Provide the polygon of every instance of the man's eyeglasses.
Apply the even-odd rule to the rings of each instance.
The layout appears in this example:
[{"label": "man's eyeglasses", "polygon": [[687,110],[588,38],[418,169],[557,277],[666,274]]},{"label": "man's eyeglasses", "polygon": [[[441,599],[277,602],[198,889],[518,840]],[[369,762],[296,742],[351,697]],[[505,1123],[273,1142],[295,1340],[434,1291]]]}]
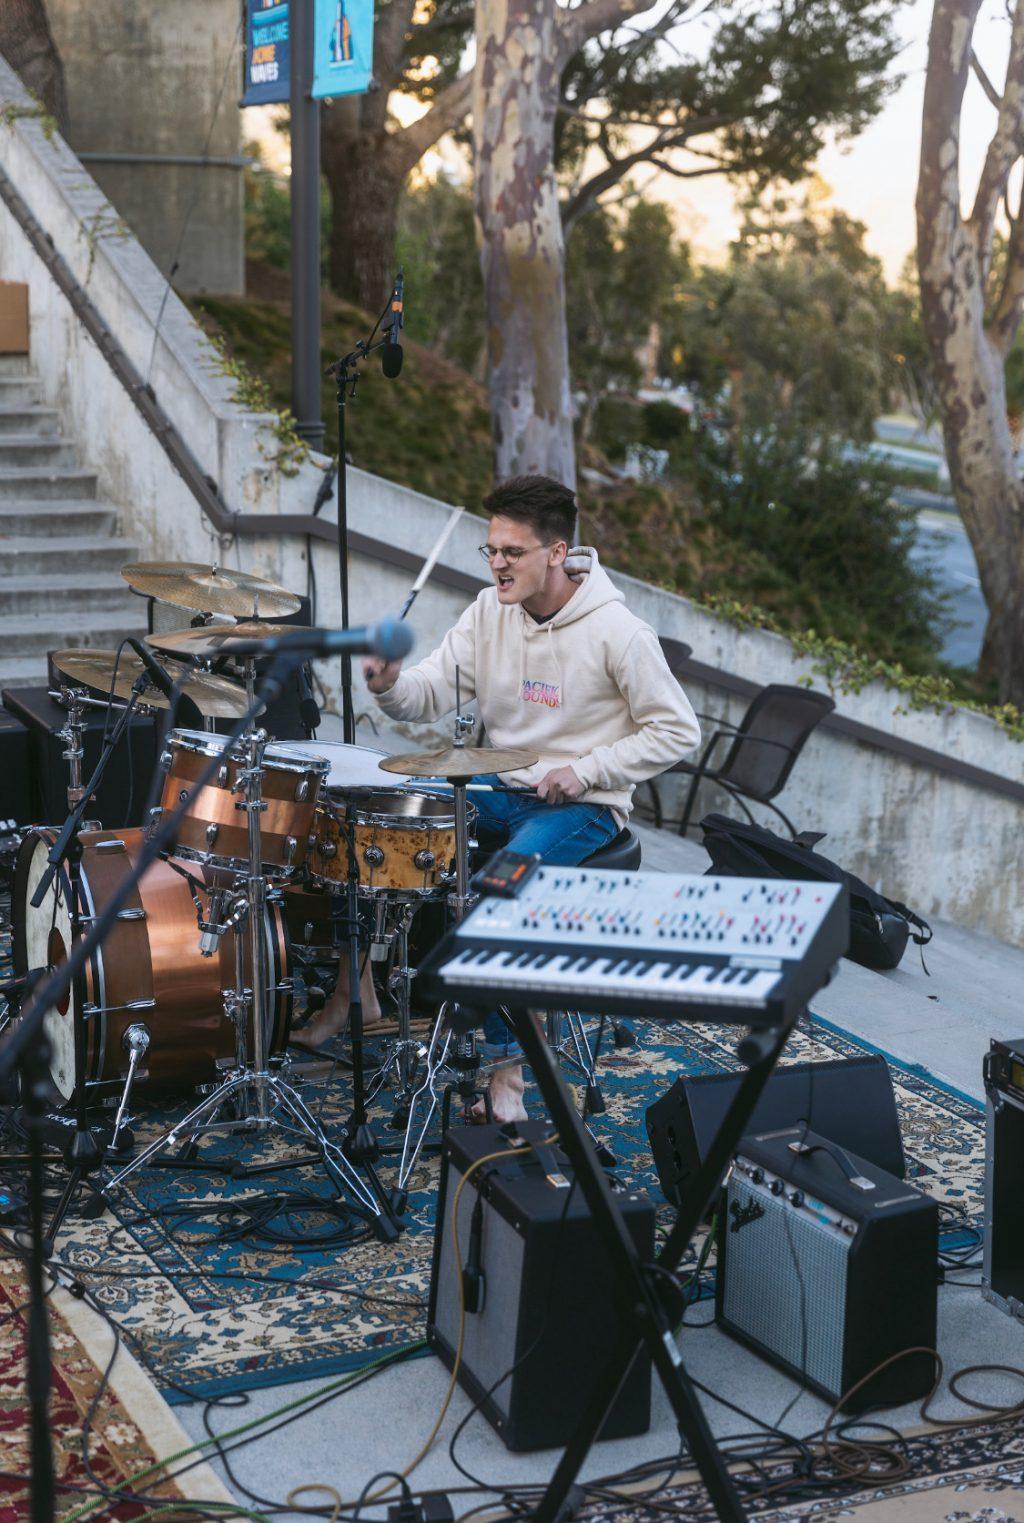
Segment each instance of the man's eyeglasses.
[{"label": "man's eyeglasses", "polygon": [[510,546],[506,547],[494,547],[486,543],[478,547],[480,554],[490,565],[499,554],[509,565],[515,565],[527,554],[532,553],[536,550],[550,548],[556,541],[548,544],[529,547]]}]

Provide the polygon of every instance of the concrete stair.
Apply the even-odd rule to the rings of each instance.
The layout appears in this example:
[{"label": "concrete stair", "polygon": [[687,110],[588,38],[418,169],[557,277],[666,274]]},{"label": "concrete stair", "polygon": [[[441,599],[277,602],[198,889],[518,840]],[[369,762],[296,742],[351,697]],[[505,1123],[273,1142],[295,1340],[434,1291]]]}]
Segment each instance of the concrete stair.
[{"label": "concrete stair", "polygon": [[139,558],[136,545],[118,536],[118,508],[97,498],[97,475],[82,466],[76,443],[61,435],[59,413],[43,403],[40,384],[22,357],[0,357],[0,687],[41,686],[47,682],[47,651],[71,647],[114,648],[126,635],[145,632],[145,603],[130,592],[119,574],[121,565]]}]

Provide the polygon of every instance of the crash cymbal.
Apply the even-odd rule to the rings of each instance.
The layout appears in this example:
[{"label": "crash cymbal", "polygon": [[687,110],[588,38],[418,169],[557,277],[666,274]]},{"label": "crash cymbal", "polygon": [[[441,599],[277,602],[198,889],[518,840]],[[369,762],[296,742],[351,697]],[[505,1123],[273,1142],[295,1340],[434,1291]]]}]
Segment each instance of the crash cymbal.
[{"label": "crash cymbal", "polygon": [[261,621],[246,621],[235,624],[220,624],[152,634],[146,637],[147,643],[159,650],[183,655],[195,659],[205,659],[231,654],[231,641],[241,639],[266,639],[301,631],[309,633],[311,627]]},{"label": "crash cymbal", "polygon": [[381,760],[380,765],[383,770],[421,777],[467,778],[477,774],[504,773],[528,768],[538,761],[538,755],[525,751],[509,749],[502,750],[484,747],[451,747],[438,751],[394,755]]},{"label": "crash cymbal", "polygon": [[[116,651],[97,649],[69,649],[53,653],[51,658],[55,667],[74,683],[94,688],[105,695],[109,695],[116,662],[117,674],[113,689],[115,696],[122,699],[130,698],[133,684],[144,668],[141,659],[132,652],[123,651],[118,662]],[[199,672],[190,672],[182,688],[183,695],[192,700],[204,716],[216,718],[237,718],[245,713],[247,705],[246,691],[238,684],[227,678]],[[140,701],[151,707],[165,709],[169,707],[169,699],[151,686],[144,693]],[[161,663],[173,683],[189,669],[186,664],[164,658]]]},{"label": "crash cymbal", "polygon": [[295,613],[302,604],[299,598],[276,584],[257,576],[229,568],[185,562],[160,563],[152,562],[126,565],[121,570],[122,576],[134,591],[172,605],[203,613],[220,613],[248,619],[277,618]]}]

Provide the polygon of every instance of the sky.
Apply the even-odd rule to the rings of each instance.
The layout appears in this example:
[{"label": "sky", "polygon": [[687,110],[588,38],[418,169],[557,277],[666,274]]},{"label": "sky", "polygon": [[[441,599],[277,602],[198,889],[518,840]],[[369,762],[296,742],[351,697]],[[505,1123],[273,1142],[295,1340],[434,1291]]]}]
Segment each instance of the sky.
[{"label": "sky", "polygon": [[[865,223],[867,247],[882,260],[889,280],[894,282],[915,241],[914,207],[920,138],[920,122],[932,0],[910,0],[899,13],[898,28],[903,46],[893,73],[903,77],[876,120],[849,145],[827,145],[814,168],[832,189],[832,205]],[[737,227],[734,192],[728,182],[717,177],[685,182],[668,175],[645,173],[645,195],[673,206],[680,235],[690,242],[699,258],[721,259]],[[996,115],[973,75],[966,94],[961,124],[962,185],[968,206]],[[990,78],[1001,88],[1009,33],[1004,0],[985,0],[975,33],[975,48]],[[261,140],[272,167],[287,170],[287,139],[272,130],[271,117],[279,108],[254,108],[244,112],[245,136]],[[442,145],[421,166],[431,176],[444,166],[453,172],[465,161]],[[402,121],[418,115],[418,103],[392,100]]]}]

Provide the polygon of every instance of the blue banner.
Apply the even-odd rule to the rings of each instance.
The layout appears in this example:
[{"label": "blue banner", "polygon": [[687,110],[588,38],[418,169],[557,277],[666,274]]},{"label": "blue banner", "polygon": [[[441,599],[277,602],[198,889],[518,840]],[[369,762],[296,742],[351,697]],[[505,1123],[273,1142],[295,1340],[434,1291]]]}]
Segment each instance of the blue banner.
[{"label": "blue banner", "polygon": [[313,97],[320,98],[367,92],[372,78],[373,35],[373,0],[314,0],[314,64]]},{"label": "blue banner", "polygon": [[290,96],[289,21],[287,0],[247,0],[245,74],[241,106],[287,102]]}]

